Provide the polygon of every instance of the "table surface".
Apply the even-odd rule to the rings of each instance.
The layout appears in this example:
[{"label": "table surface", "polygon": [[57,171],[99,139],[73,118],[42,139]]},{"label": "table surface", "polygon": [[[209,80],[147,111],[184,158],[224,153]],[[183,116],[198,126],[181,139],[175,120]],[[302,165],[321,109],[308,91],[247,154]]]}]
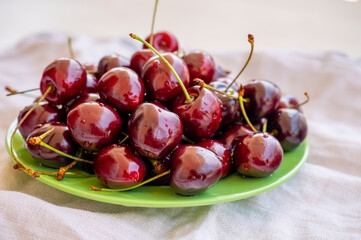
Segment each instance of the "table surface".
[{"label": "table surface", "polygon": [[[206,0],[159,1],[155,30],[167,30],[172,32],[176,35],[183,46],[210,51],[223,50],[248,49],[247,34],[252,33],[255,37],[255,48],[259,50],[273,48],[315,53],[328,51],[342,53],[354,58],[361,58],[361,31],[359,25],[361,21],[361,2],[357,0],[321,0],[305,1],[301,0],[291,1],[284,0],[262,1],[246,0],[242,1],[230,0],[222,1]],[[109,38],[116,38],[123,37],[131,32],[141,35],[148,35],[150,31],[153,8],[153,1],[147,0],[108,0],[104,1],[88,0],[36,0],[28,1],[24,0],[12,1],[0,0],[0,50],[6,49],[14,45],[24,37],[37,32],[61,31],[72,36],[82,34],[94,37]]]}]

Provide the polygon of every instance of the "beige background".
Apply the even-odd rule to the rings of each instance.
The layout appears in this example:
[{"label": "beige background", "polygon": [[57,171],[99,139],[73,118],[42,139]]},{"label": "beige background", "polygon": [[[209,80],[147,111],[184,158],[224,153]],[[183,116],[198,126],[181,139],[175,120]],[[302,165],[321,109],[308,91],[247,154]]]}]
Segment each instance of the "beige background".
[{"label": "beige background", "polygon": [[[282,0],[269,1],[255,0],[226,0],[222,1],[208,0],[160,0],[156,22],[156,30],[168,30],[173,32],[178,38],[182,45],[188,48],[212,51],[235,49],[244,50],[248,48],[247,37],[248,32],[254,34],[256,41],[256,49],[267,49],[272,48],[314,53],[329,51],[343,53],[353,58],[361,58],[361,3],[357,0],[298,0],[294,1]],[[86,35],[102,38],[120,38],[131,32],[141,35],[149,35],[154,1],[150,0],[58,0],[34,0],[30,1],[22,0],[0,0],[0,51],[10,48],[26,36],[39,32],[56,32],[60,31],[72,35]]]}]

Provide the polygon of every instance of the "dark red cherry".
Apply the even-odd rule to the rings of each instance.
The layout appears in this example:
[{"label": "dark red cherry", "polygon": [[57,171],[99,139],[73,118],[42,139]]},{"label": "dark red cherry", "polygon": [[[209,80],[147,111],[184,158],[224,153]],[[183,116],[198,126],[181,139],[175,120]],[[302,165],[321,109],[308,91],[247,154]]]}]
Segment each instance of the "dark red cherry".
[{"label": "dark red cherry", "polygon": [[88,93],[96,93],[98,92],[97,88],[98,82],[98,78],[93,74],[87,73],[87,79],[85,88],[83,94]]},{"label": "dark red cherry", "polygon": [[131,143],[141,155],[150,158],[158,159],[170,153],[180,142],[182,138],[183,127],[180,119],[176,114],[169,111],[159,104],[149,103],[142,103],[132,114],[128,124],[128,132]]},{"label": "dark red cherry", "polygon": [[[142,78],[147,90],[147,94],[150,98],[161,102],[165,102],[170,100],[183,93],[182,89],[177,79],[173,73],[170,69],[158,56],[154,56],[147,61],[144,66],[142,70]],[[188,87],[190,81],[188,68],[182,59],[171,53],[165,53],[163,56],[171,65],[179,76],[185,87]]]},{"label": "dark red cherry", "polygon": [[107,55],[102,58],[99,62],[98,67],[98,71],[96,75],[98,79],[100,79],[104,73],[105,73],[114,68],[121,67],[129,67],[130,63],[129,59],[128,59],[123,56],[116,53],[112,53],[114,54]]},{"label": "dark red cherry", "polygon": [[278,109],[269,119],[268,130],[270,132],[275,132],[275,136],[280,142],[284,151],[288,151],[292,150],[302,143],[305,138],[306,138],[308,129],[306,120],[303,113],[296,109],[287,108]]},{"label": "dark red cherry", "polygon": [[[178,43],[176,37],[172,34],[168,32],[164,31],[165,32],[160,32],[153,34],[153,42],[152,46],[157,50],[161,52],[173,52],[178,50]],[[148,36],[145,41],[149,43],[150,39],[150,36]],[[143,48],[145,49],[149,48],[144,45]]]},{"label": "dark red cherry", "polygon": [[[22,136],[25,138],[31,133],[38,124],[42,124],[61,121],[63,116],[63,111],[56,107],[56,106],[46,103],[40,103],[30,114],[25,120],[19,127],[19,130]],[[30,105],[21,110],[18,116],[18,121],[20,121],[25,115],[33,106],[34,105]]]},{"label": "dark red cherry", "polygon": [[222,164],[222,178],[226,176],[229,172],[231,164],[231,159],[230,150],[222,143],[216,140],[208,139],[209,140],[204,140],[200,142],[197,143],[197,145],[205,148],[210,150],[216,154],[219,157]]},{"label": "dark red cherry", "polygon": [[182,57],[187,66],[188,67],[191,81],[191,85],[193,85],[193,79],[198,78],[202,79],[207,84],[211,82],[213,78],[213,76],[215,72],[215,64],[213,59],[211,55],[203,51],[191,51]]},{"label": "dark red cherry", "polygon": [[278,140],[274,137],[268,133],[257,132],[257,133],[249,134],[242,138],[236,145],[234,149],[233,160],[234,164],[236,168],[239,173],[245,176],[258,177],[263,177],[271,175],[275,170],[277,170],[281,163],[283,158],[283,151],[281,146]]},{"label": "dark red cherry", "polygon": [[183,145],[174,151],[171,157],[172,164],[171,167],[171,181],[170,186],[177,194],[184,195],[195,195],[205,191],[216,183],[220,178],[222,174],[222,165],[219,159],[215,153],[202,147],[193,145]]},{"label": "dark red cherry", "polygon": [[152,57],[156,55],[152,50],[148,49],[141,49],[143,50],[136,51],[132,56],[130,62],[130,68],[133,70],[140,76],[142,72],[143,67],[148,60]]},{"label": "dark red cherry", "polygon": [[215,81],[219,79],[219,78],[223,78],[227,77],[227,76],[229,73],[229,71],[225,71],[223,68],[218,65],[216,65],[215,70],[215,72],[213,76],[212,81]]},{"label": "dark red cherry", "polygon": [[70,102],[66,105],[65,106],[66,112],[68,112],[72,109],[80,104],[88,102],[100,102],[100,98],[98,94],[96,93],[84,93],[78,98],[71,102]]},{"label": "dark red cherry", "polygon": [[193,101],[191,103],[187,103],[184,94],[180,95],[176,100],[175,99],[173,112],[177,114],[181,119],[183,124],[184,130],[184,135],[189,138],[193,140],[201,140],[209,138],[214,135],[219,127],[221,121],[222,109],[221,110],[222,105],[221,101],[217,98],[215,94],[209,90],[203,87],[198,86],[194,86],[187,89],[190,96],[193,97]]},{"label": "dark red cherry", "polygon": [[[238,100],[217,92],[214,92],[219,99],[221,100],[222,104],[222,120],[220,125],[220,129],[226,129],[233,125],[234,123],[239,122],[242,120],[241,116],[241,112],[240,105]],[[219,80],[211,82],[212,83],[208,84],[216,89],[224,92],[228,86],[228,81],[225,81],[225,79],[219,79]],[[232,88],[230,88],[227,92],[228,94],[233,96],[238,97],[238,91]]]},{"label": "dark red cherry", "polygon": [[255,120],[263,118],[268,116],[277,109],[280,100],[281,94],[280,88],[273,83],[266,80],[252,80],[244,84],[244,98],[249,100],[250,102],[245,104],[247,114],[250,119]]},{"label": "dark red cherry", "polygon": [[278,108],[278,109],[283,108],[291,108],[299,110],[301,110],[299,103],[296,97],[290,94],[286,94],[286,95],[281,96],[280,101]]},{"label": "dark red cherry", "polygon": [[144,85],[137,73],[130,69],[125,67],[121,67],[112,69],[103,75],[98,84],[98,90],[101,101],[115,108],[120,112],[130,112],[134,110],[139,104],[143,102],[145,91]]},{"label": "dark red cherry", "polygon": [[121,134],[121,128],[122,120],[116,111],[112,108],[102,103],[94,102],[89,102],[80,104],[72,109],[67,116],[67,123],[73,139],[85,149],[91,151],[98,151],[106,146],[116,142],[116,140],[120,138]]},{"label": "dark red cherry", "polygon": [[45,143],[56,149],[73,156],[75,155],[78,148],[77,144],[74,141],[71,136],[67,125],[63,123],[54,122],[52,123],[47,123],[43,125],[38,125],[29,135],[26,142],[27,142],[26,146],[30,153],[33,157],[38,159],[41,164],[48,167],[52,167],[56,168],[65,166],[73,161],[72,160],[57,153],[45,147],[38,145],[34,145],[27,143],[30,138],[39,136],[52,129],[54,130],[44,138],[41,140]]},{"label": "dark red cherry", "polygon": [[128,188],[138,184],[142,182],[146,174],[146,166],[142,159],[134,153],[132,149],[127,146],[113,144],[102,149],[98,154],[94,162],[94,170],[96,175],[101,182],[108,187],[117,189]]},{"label": "dark red cherry", "polygon": [[248,134],[253,133],[252,129],[247,125],[246,124],[238,123],[230,128],[221,135],[218,139],[221,142],[232,152],[235,145],[239,138],[241,138],[247,135]]},{"label": "dark red cherry", "polygon": [[84,67],[80,63],[73,59],[65,58],[59,58],[48,65],[45,69],[42,76],[40,83],[40,88],[42,95],[46,92],[49,86],[53,87],[52,91],[45,98],[48,102],[56,105],[60,104],[64,104],[82,94],[86,85],[87,80],[86,71]]}]

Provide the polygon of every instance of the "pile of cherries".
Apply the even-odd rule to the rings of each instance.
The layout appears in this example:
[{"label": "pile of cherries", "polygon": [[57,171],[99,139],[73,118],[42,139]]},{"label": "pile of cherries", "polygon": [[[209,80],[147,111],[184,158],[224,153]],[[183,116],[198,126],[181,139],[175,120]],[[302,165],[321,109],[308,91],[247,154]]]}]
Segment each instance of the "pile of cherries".
[{"label": "pile of cherries", "polygon": [[[20,112],[18,129],[26,142],[27,148],[33,157],[45,166],[59,169],[53,172],[39,172],[27,166],[13,155],[17,163],[14,167],[36,177],[42,174],[56,174],[59,181],[67,174],[77,174],[67,170],[76,165],[87,166],[107,188],[92,187],[93,190],[103,190],[120,191],[137,187],[145,183],[160,185],[170,185],[174,192],[180,195],[196,195],[208,189],[230,173],[234,169],[244,177],[265,177],[271,175],[281,164],[284,151],[290,151],[297,147],[305,138],[307,133],[307,124],[297,99],[290,95],[281,96],[281,91],[274,83],[264,80],[253,80],[240,85],[228,77],[228,73],[216,65],[211,55],[203,51],[195,51],[185,52],[179,51],[177,39],[167,31],[154,34],[152,46],[161,53],[156,52],[142,39],[131,33],[131,37],[144,43],[144,48],[134,53],[130,60],[118,54],[111,54],[103,57],[97,67],[83,65],[73,58],[58,58],[45,68],[40,83],[41,97]],[[253,46],[253,36],[249,35],[249,40]]]}]

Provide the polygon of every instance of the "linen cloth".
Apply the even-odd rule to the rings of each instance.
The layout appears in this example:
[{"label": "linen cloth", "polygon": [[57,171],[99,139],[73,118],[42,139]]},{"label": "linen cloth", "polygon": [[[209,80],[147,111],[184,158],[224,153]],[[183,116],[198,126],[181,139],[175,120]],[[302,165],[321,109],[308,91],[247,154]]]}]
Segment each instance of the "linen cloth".
[{"label": "linen cloth", "polygon": [[[60,34],[40,34],[28,38],[10,50],[0,53],[0,80],[1,86],[0,103],[0,148],[0,239],[177,239],[361,239],[361,60],[352,60],[341,54],[333,53],[311,54],[270,50],[260,51],[256,50],[249,65],[239,80],[243,83],[253,78],[267,79],[277,84],[283,92],[292,94],[303,100],[303,94],[306,90],[312,98],[303,108],[309,127],[308,136],[310,147],[310,154],[308,160],[299,172],[287,182],[271,190],[247,199],[199,207],[177,208],[148,208],[119,206],[90,200],[71,195],[50,187],[32,178],[26,174],[12,169],[13,163],[6,150],[4,140],[7,129],[23,107],[31,103],[33,99],[23,96],[5,97],[4,85],[8,85],[20,90],[38,87],[43,69],[55,58],[69,56],[67,45],[67,36]],[[73,48],[78,59],[84,63],[97,63],[103,55],[116,52],[128,57],[141,46],[134,40],[126,38],[118,40],[91,39],[83,36],[79,36],[73,39]],[[236,75],[248,57],[248,49],[242,51],[222,52],[213,53],[216,63],[232,71],[232,76]]]}]

